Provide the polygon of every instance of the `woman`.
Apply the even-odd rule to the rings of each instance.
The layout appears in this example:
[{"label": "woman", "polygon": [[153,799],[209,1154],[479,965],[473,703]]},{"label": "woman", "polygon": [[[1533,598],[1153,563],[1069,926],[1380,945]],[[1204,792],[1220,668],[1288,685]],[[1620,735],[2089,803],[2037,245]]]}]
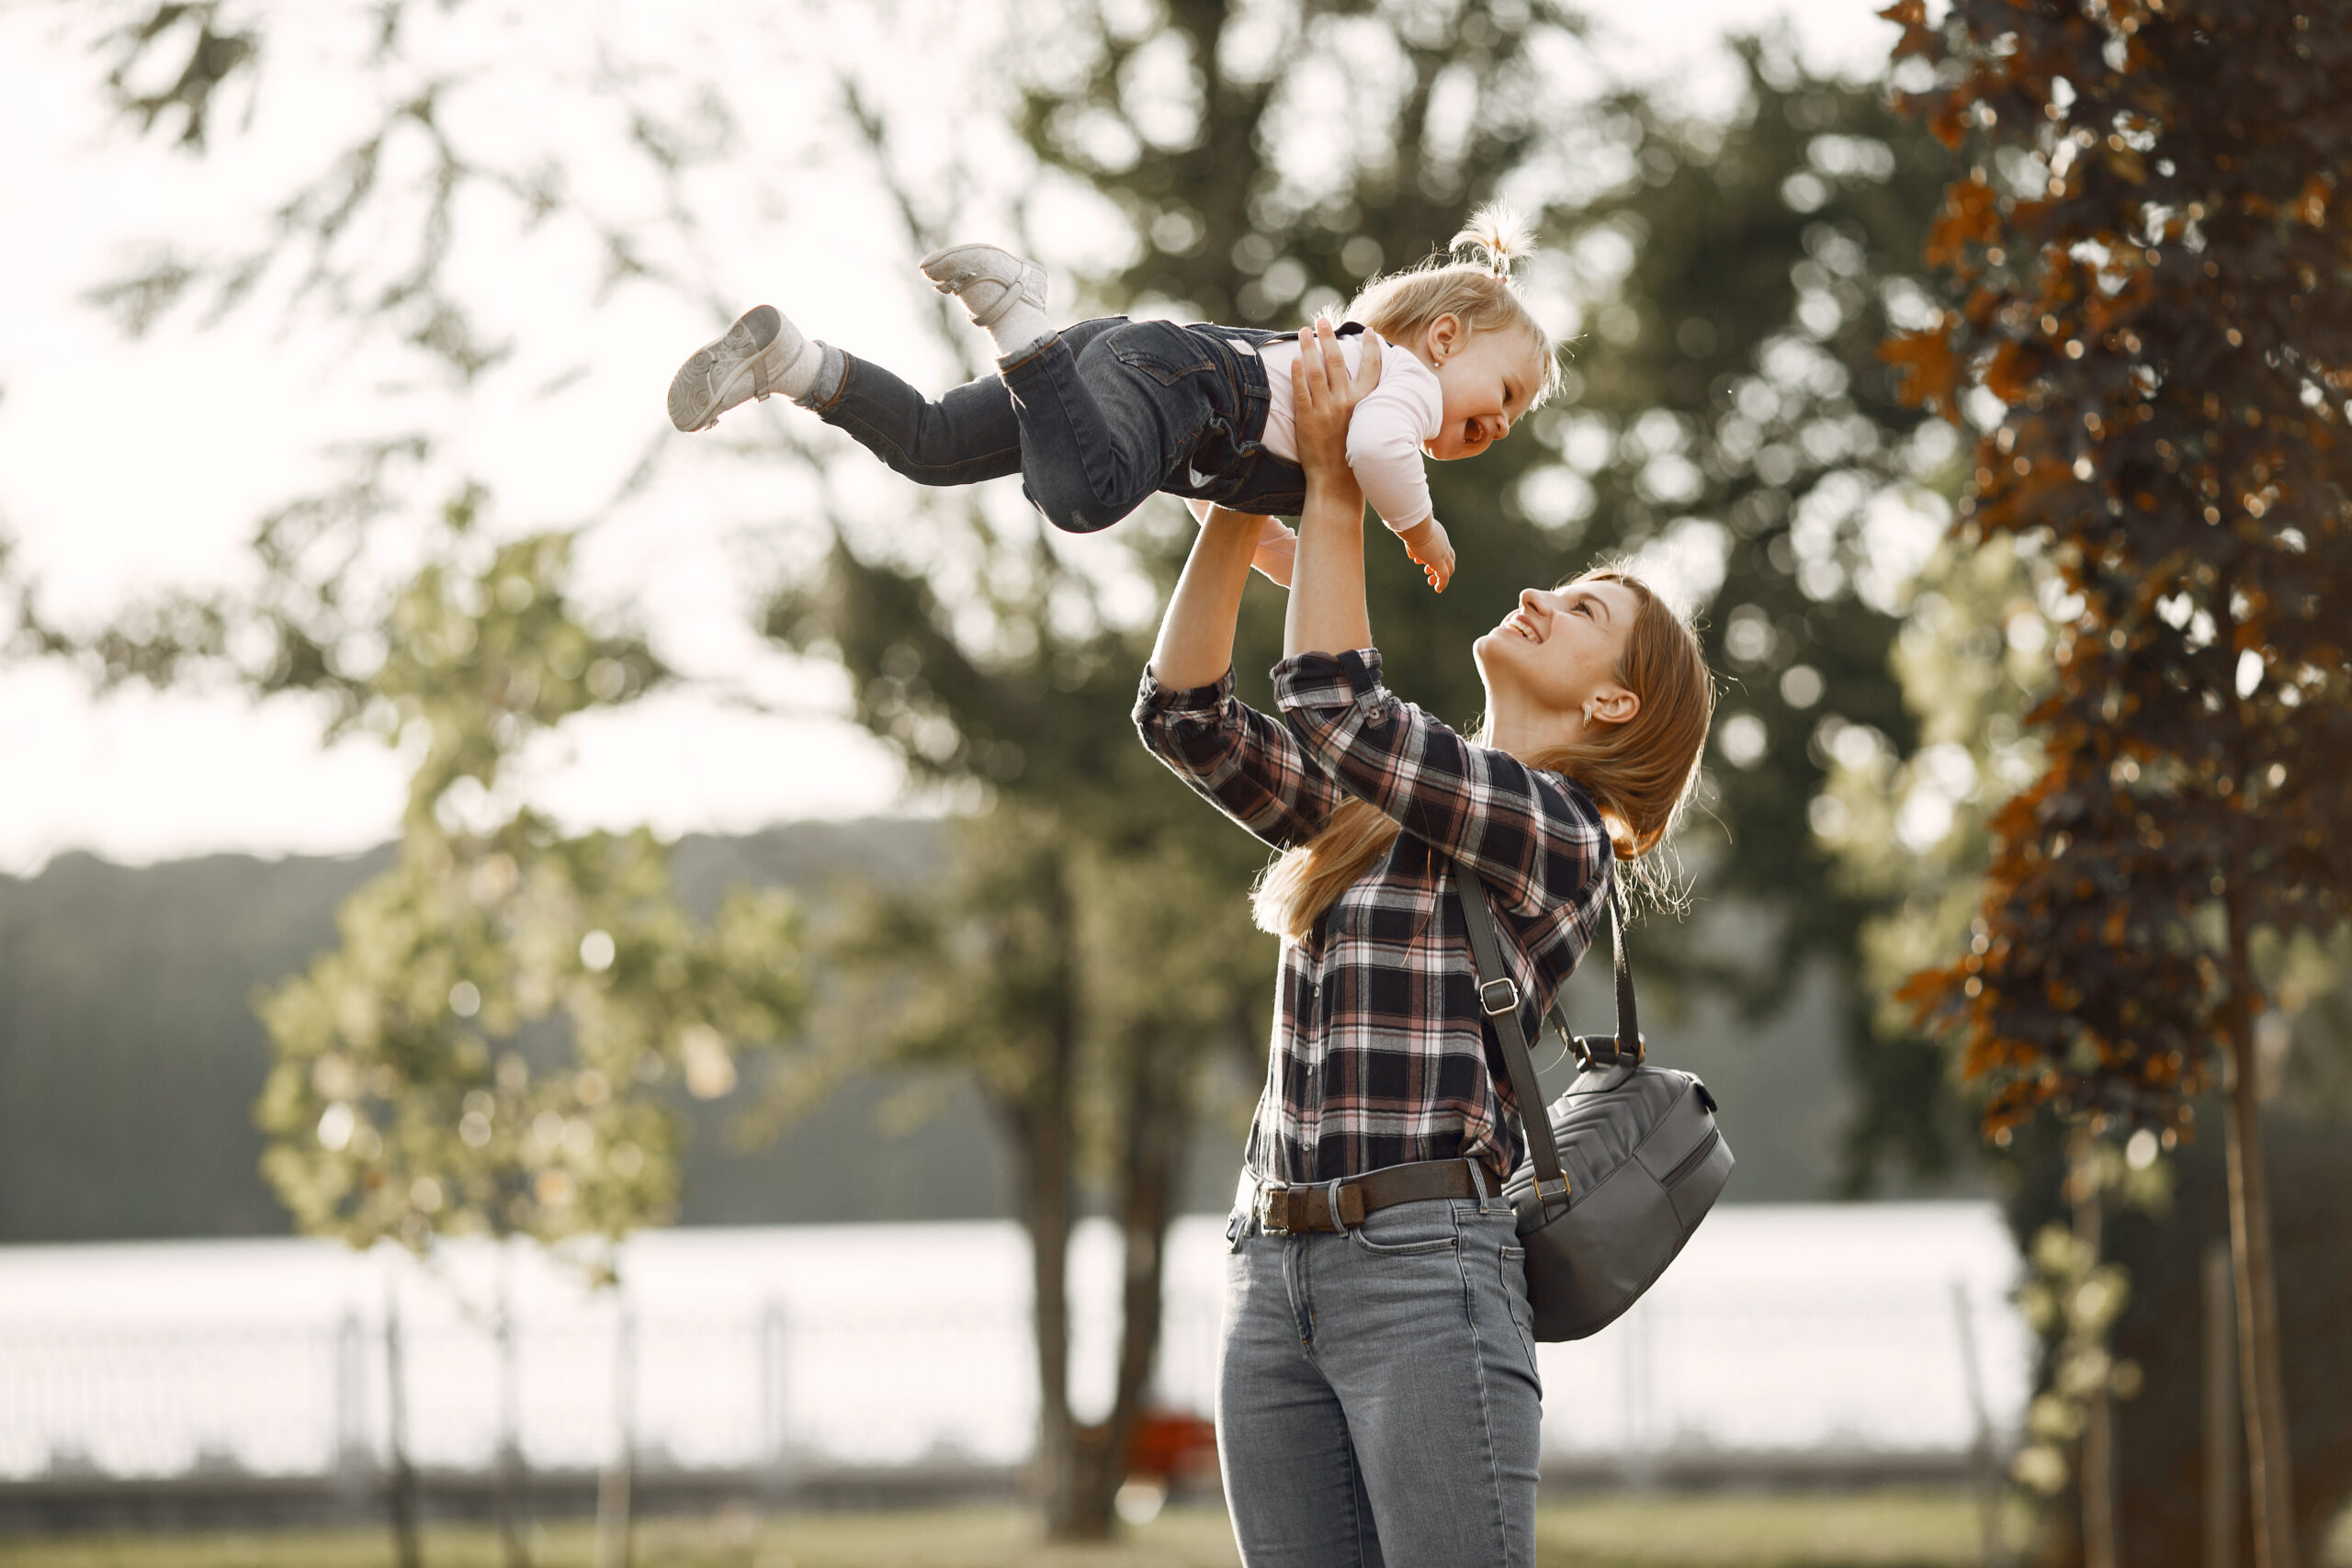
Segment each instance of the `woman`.
[{"label": "woman", "polygon": [[1689,798],[1712,709],[1712,682],[1692,634],[1636,579],[1611,570],[1523,592],[1509,616],[1472,646],[1488,697],[1486,730],[1474,743],[1383,689],[1363,589],[1363,499],[1344,459],[1348,411],[1379,376],[1371,354],[1351,380],[1325,322],[1294,377],[1306,491],[1275,689],[1282,722],[1237,703],[1230,676],[1233,627],[1262,520],[1211,511],[1168,609],[1136,712],[1146,746],[1238,823],[1284,852],[1257,892],[1259,921],[1284,937],[1274,1036],[1234,1217],[1217,1422],[1226,1494],[1250,1568],[1532,1564],[1541,1396],[1521,1258],[1502,1184],[1523,1153],[1517,1106],[1479,993],[1455,886],[1465,866],[1498,912],[1529,1037],[1586,950],[1615,886],[1615,867],[1657,847]]}]

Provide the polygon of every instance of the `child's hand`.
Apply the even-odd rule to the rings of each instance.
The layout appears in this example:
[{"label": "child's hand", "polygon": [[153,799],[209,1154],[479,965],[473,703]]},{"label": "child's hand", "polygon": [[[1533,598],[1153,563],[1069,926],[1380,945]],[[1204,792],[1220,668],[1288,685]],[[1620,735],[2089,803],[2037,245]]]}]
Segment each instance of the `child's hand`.
[{"label": "child's hand", "polygon": [[1411,558],[1421,566],[1432,589],[1442,594],[1454,571],[1455,556],[1446,530],[1433,515],[1422,522],[1399,532],[1397,536],[1406,546]]}]

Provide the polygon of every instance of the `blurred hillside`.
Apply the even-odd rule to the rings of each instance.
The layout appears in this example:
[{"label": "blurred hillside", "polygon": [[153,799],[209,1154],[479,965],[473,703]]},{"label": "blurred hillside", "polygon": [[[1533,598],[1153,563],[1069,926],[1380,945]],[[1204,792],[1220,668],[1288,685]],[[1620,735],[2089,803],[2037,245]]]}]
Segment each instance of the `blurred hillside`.
[{"label": "blurred hillside", "polygon": [[[334,942],[336,902],[389,863],[389,847],[356,857],[265,860],[228,854],[132,869],[81,853],[62,854],[33,878],[0,878],[0,1243],[285,1234],[288,1222],[256,1170],[263,1142],[250,1117],[270,1055],[250,998]],[[862,1077],[770,1145],[745,1149],[729,1133],[757,1088],[756,1068],[745,1089],[718,1101],[685,1103],[694,1132],[685,1155],[683,1224],[723,1224],[974,1218],[1006,1214],[1002,1155],[978,1097],[962,1085]],[[1724,1100],[1741,1162],[1732,1201],[1789,1201],[1828,1196],[1848,1094],[1838,1060],[1840,998],[1826,968],[1798,988],[1795,1005],[1763,1027],[1737,1024],[1728,1000],[1645,987],[1653,1047],[1662,1060],[1700,1072]],[[780,885],[797,892],[819,919],[851,886],[917,886],[939,852],[939,829],[927,819],[792,823],[748,837],[684,839],[673,857],[682,897],[707,911],[729,884]],[[1232,1082],[1197,1140],[1187,1169],[1186,1209],[1216,1213],[1227,1203],[1254,1083]],[[1653,920],[1634,931],[1636,962],[1685,943],[1710,949],[1734,922],[1702,913],[1685,929]],[[1580,1029],[1608,1027],[1607,965],[1595,964],[1571,987],[1570,1011]]]}]

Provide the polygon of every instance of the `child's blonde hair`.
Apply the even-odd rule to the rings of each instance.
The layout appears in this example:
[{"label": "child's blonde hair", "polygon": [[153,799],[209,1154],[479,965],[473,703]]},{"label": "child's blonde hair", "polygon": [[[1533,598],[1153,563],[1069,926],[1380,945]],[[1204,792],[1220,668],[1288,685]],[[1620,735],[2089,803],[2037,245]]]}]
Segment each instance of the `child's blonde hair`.
[{"label": "child's blonde hair", "polygon": [[[1514,209],[1491,203],[1476,210],[1442,254],[1434,254],[1412,267],[1369,280],[1348,308],[1347,316],[1392,342],[1405,343],[1443,315],[1454,315],[1471,333],[1518,328],[1532,337],[1542,366],[1541,379],[1529,405],[1531,412],[1556,390],[1562,378],[1556,344],[1527,309],[1511,277],[1515,265],[1537,250],[1533,229]],[[1467,248],[1475,259],[1454,262],[1453,255]]]}]

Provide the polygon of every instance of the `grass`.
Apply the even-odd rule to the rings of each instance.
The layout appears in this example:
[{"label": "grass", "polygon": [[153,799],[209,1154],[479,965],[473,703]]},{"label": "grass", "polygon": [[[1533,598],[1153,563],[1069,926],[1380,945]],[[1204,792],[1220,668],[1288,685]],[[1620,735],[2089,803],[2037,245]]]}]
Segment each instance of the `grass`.
[{"label": "grass", "polygon": [[[1540,1561],[1597,1568],[1973,1568],[1982,1560],[1976,1504],[1947,1492],[1889,1491],[1849,1495],[1604,1495],[1545,1506],[1538,1519]],[[1010,1507],[892,1513],[723,1514],[712,1518],[649,1520],[637,1530],[634,1568],[1227,1568],[1238,1563],[1226,1517],[1215,1507],[1172,1507],[1113,1547],[1046,1547],[1038,1540],[1034,1516]],[[0,1562],[10,1568],[391,1568],[390,1545],[382,1531],[86,1536],[47,1540],[0,1538]],[[501,1568],[497,1538],[483,1527],[437,1527],[425,1533],[426,1568]],[[594,1568],[593,1527],[567,1520],[533,1530],[534,1568]],[[2330,1568],[2352,1568],[2352,1517],[2347,1517],[2316,1559]]]}]

